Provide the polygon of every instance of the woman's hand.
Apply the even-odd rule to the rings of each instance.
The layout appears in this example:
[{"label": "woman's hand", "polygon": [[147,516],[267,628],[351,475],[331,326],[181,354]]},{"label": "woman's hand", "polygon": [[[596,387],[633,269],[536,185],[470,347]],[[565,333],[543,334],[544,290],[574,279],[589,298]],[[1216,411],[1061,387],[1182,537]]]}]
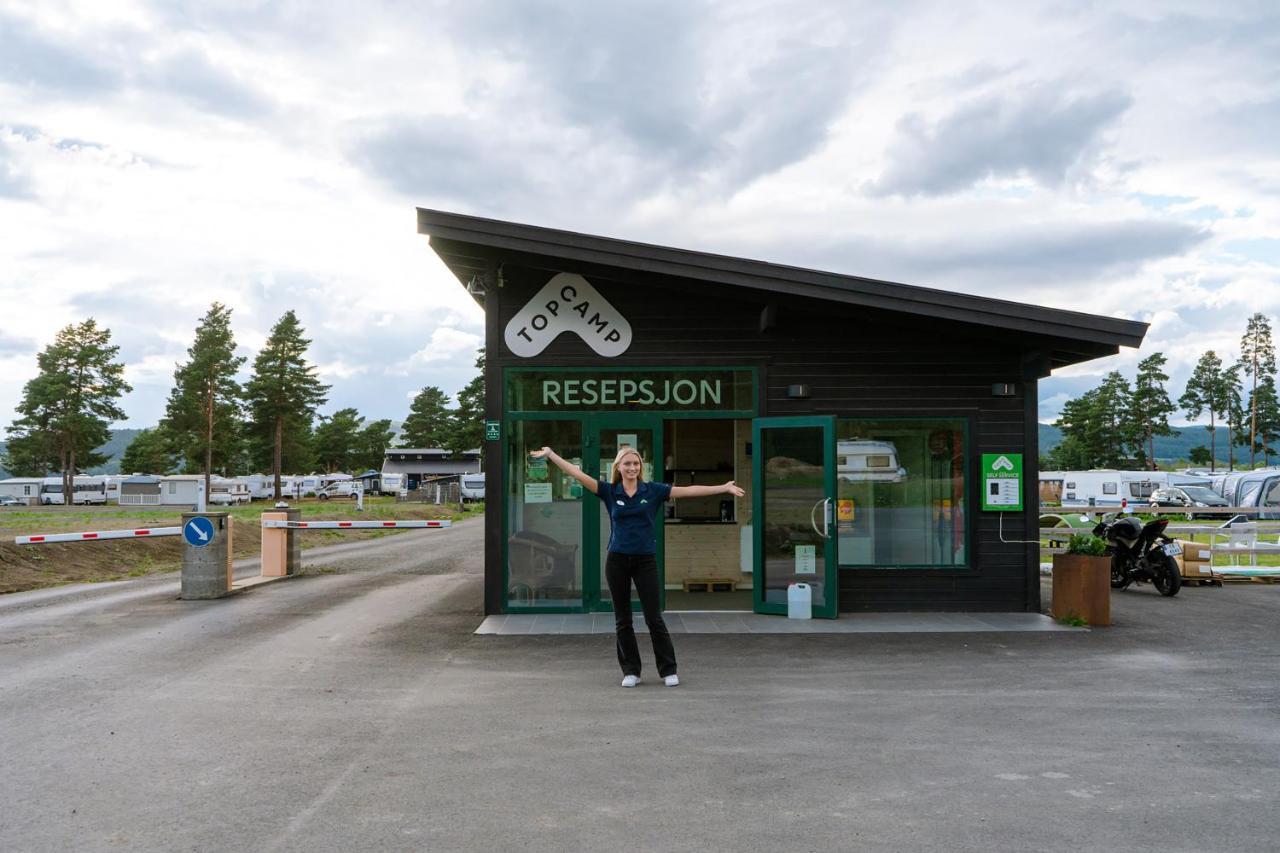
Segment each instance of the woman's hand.
[{"label": "woman's hand", "polygon": [[745,497],[745,490],[737,486],[734,481],[729,481],[722,486],[723,491],[736,497]]},{"label": "woman's hand", "polygon": [[531,457],[537,459],[546,458],[552,453],[551,448],[545,446],[537,450],[529,452]]}]

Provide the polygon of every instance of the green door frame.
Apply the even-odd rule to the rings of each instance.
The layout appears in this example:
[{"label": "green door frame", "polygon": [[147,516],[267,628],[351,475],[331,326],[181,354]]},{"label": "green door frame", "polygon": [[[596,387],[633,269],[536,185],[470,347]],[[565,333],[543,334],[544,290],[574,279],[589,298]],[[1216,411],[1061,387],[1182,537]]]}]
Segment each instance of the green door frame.
[{"label": "green door frame", "polygon": [[813,617],[838,618],[839,578],[834,515],[836,495],[835,416],[756,417],[752,423],[753,451],[752,458],[753,476],[752,517],[753,533],[753,600],[755,613],[785,615],[788,609],[786,603],[769,602],[765,601],[764,570],[764,539],[766,524],[763,429],[809,428],[820,427],[823,431],[823,489],[826,499],[827,529],[829,533],[824,542],[823,557],[824,602],[822,606],[813,606]]}]

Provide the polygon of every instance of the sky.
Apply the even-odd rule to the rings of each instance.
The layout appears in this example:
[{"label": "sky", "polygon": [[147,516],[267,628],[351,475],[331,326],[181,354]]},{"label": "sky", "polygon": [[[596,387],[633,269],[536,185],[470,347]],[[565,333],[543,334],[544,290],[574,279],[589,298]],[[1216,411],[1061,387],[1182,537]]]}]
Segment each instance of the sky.
[{"label": "sky", "polygon": [[819,269],[1149,322],[1144,347],[1060,371],[1040,384],[1042,421],[1115,369],[1132,379],[1139,359],[1163,351],[1175,400],[1204,350],[1233,359],[1251,313],[1280,321],[1280,9],[1276,2],[721,2],[282,2],[0,1],[0,425],[9,423],[41,350],[61,327],[92,317],[110,329],[134,390],[122,400],[129,428],[155,425],[199,319],[215,299],[231,307],[237,343],[250,362],[282,313],[294,308],[313,343],[309,355],[331,390],[322,414],[352,405],[364,416],[403,419],[414,394],[428,384],[454,394],[471,379],[484,325],[481,311],[416,232],[416,206]]}]

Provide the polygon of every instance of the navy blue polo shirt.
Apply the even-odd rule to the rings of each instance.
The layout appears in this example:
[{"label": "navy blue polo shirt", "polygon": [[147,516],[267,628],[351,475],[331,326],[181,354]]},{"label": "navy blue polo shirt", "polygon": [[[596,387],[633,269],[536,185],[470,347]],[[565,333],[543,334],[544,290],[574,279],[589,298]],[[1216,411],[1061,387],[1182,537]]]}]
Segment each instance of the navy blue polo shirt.
[{"label": "navy blue polo shirt", "polygon": [[621,482],[615,485],[605,481],[598,481],[597,496],[604,504],[611,518],[611,533],[608,548],[609,552],[635,555],[656,554],[656,536],[655,519],[661,505],[670,497],[672,486],[664,483],[640,481],[634,495],[628,496]]}]

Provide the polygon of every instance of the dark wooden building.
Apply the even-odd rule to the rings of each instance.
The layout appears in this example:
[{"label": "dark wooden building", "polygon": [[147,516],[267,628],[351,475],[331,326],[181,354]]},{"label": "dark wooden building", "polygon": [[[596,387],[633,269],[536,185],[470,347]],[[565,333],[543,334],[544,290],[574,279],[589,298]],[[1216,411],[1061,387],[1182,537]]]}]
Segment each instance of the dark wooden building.
[{"label": "dark wooden building", "polygon": [[748,491],[744,499],[684,499],[667,506],[658,549],[667,609],[745,609],[785,613],[788,597],[806,592],[817,617],[852,611],[1039,611],[1039,555],[1037,537],[1037,382],[1052,370],[1140,345],[1146,324],[861,278],[420,209],[419,230],[486,312],[487,472],[486,612],[586,612],[610,609],[602,574],[609,519],[577,483],[527,456],[544,444],[603,478],[619,446],[630,443],[642,452],[646,477],[676,484],[737,482]]}]

